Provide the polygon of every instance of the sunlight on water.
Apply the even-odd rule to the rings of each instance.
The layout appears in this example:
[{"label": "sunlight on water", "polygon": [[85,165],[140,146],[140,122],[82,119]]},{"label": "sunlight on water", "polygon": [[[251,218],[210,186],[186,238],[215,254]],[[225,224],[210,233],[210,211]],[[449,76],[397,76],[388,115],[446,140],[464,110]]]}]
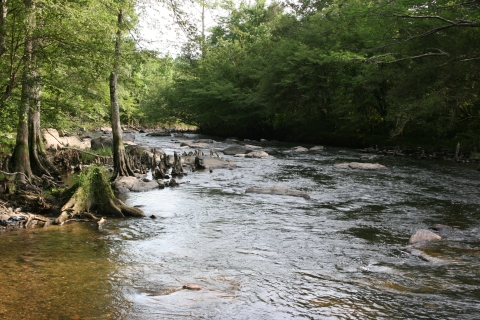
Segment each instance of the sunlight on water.
[{"label": "sunlight on water", "polygon": [[[109,220],[102,232],[96,231],[93,224],[79,223],[35,231],[18,230],[0,234],[1,260],[0,319],[348,319],[403,319],[407,318],[474,319],[480,311],[480,240],[478,176],[472,168],[445,163],[423,162],[407,158],[381,157],[375,160],[389,168],[386,172],[341,171],[333,169],[334,164],[347,161],[358,161],[361,155],[355,151],[328,148],[322,153],[291,154],[288,144],[267,145],[265,151],[276,156],[265,159],[230,158],[239,166],[234,170],[196,171],[181,179],[180,187],[129,195],[128,205],[142,205],[147,219]],[[456,226],[454,230],[442,233],[444,240],[417,248],[419,256],[400,250],[416,230],[428,227],[436,223]],[[274,185],[304,191],[311,195],[311,200],[286,196],[244,194],[247,187],[269,187]],[[152,146],[173,150],[178,146],[167,137],[159,138],[141,136],[139,140]],[[203,290],[184,290],[183,285],[199,285]],[[225,147],[225,143],[217,143],[214,147]],[[147,218],[153,214],[157,219]]]}]

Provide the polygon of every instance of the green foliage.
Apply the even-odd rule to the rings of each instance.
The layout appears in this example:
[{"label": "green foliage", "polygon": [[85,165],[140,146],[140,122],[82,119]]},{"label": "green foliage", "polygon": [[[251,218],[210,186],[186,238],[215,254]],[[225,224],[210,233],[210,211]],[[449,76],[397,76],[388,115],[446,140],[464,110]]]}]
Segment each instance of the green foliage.
[{"label": "green foliage", "polygon": [[219,21],[206,41],[202,56],[196,58],[189,52],[175,62],[173,79],[154,93],[156,104],[144,111],[147,117],[157,112],[197,125],[205,132],[225,136],[234,135],[259,138],[268,137],[316,142],[328,142],[355,145],[380,137],[384,140],[409,139],[416,141],[427,138],[432,143],[439,141],[470,140],[472,146],[477,139],[480,122],[479,79],[480,14],[476,3],[456,1],[399,1],[393,2],[349,0],[338,0],[325,2],[307,0],[288,4],[289,10],[277,4],[266,7],[264,2],[259,1],[249,5],[241,4],[238,8],[230,7],[230,15]]}]

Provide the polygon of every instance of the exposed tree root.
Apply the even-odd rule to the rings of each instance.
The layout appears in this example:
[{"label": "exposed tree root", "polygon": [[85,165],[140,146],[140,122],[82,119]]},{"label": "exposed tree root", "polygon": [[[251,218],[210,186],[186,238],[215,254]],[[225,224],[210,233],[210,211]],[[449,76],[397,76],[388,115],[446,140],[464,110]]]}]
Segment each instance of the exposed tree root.
[{"label": "exposed tree root", "polygon": [[81,175],[75,192],[69,200],[61,209],[61,213],[54,222],[56,224],[62,224],[68,220],[80,215],[87,217],[93,220],[101,220],[95,216],[89,212],[95,209],[101,216],[126,217],[145,217],[144,213],[140,209],[132,207],[126,205],[120,200],[115,197],[106,176],[104,169],[95,165]]}]

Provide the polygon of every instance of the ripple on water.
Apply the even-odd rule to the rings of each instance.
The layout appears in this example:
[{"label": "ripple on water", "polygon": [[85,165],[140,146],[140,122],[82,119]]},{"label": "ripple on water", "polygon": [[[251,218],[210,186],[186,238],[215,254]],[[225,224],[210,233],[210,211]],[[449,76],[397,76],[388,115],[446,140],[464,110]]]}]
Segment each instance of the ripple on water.
[{"label": "ripple on water", "polygon": [[[67,226],[35,235],[23,232],[0,235],[0,247],[8,248],[1,263],[5,272],[0,280],[13,290],[3,290],[7,303],[0,306],[0,318],[18,307],[32,291],[26,289],[31,274],[43,280],[33,283],[33,308],[20,312],[24,319],[46,319],[44,309],[52,318],[133,319],[402,319],[408,318],[474,319],[480,311],[480,248],[478,213],[480,206],[479,183],[471,168],[430,161],[420,162],[404,157],[381,157],[374,160],[390,168],[385,172],[371,172],[334,170],[333,165],[340,162],[359,161],[361,154],[353,150],[329,148],[323,153],[285,154],[291,146],[269,145],[268,152],[276,156],[265,159],[226,158],[237,161],[238,169],[194,172],[183,178],[181,187],[132,194],[126,200],[129,205],[141,205],[147,216],[154,214],[159,219],[133,219],[110,221],[100,233],[87,224]],[[415,248],[434,259],[430,262],[400,250],[416,230],[428,227],[436,222],[458,227],[442,235],[444,240]],[[247,187],[270,187],[274,185],[306,191],[312,200],[282,196],[244,194]],[[172,152],[177,145],[168,138],[140,136],[140,141]],[[204,288],[199,291],[182,290],[184,284],[195,284]],[[223,141],[213,145],[220,148],[226,146]],[[33,250],[17,243],[28,243]]]}]

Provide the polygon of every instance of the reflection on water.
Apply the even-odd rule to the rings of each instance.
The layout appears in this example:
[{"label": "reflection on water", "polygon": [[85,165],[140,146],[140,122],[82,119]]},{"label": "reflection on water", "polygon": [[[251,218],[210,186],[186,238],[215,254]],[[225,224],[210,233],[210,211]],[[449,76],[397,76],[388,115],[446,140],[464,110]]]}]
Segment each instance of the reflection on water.
[{"label": "reflection on water", "polygon": [[95,232],[93,226],[82,224],[77,224],[60,227],[51,226],[49,230],[28,230],[12,231],[0,235],[1,246],[2,250],[0,281],[1,285],[0,296],[2,302],[0,306],[0,319],[119,319],[124,312],[128,309],[128,305],[119,306],[118,303],[124,301],[115,290],[111,283],[112,277],[115,273],[115,258],[106,242],[101,239],[102,235]]},{"label": "reflection on water", "polygon": [[[288,146],[276,145],[265,149],[276,157],[265,159],[234,158],[240,168],[189,173],[180,187],[130,195],[127,201],[130,205],[141,205],[147,216],[155,214],[159,219],[135,219],[110,221],[100,233],[88,224],[78,224],[37,231],[14,231],[0,235],[2,254],[0,280],[3,285],[1,292],[0,318],[13,319],[265,319],[403,319],[407,318],[474,319],[480,310],[480,255],[478,178],[473,168],[446,163],[422,162],[407,158],[379,157],[376,161],[390,168],[385,172],[348,172],[332,169],[335,163],[359,160],[360,154],[352,150],[328,149],[321,153],[287,154]],[[433,259],[426,261],[400,250],[413,232],[437,223],[447,224],[457,228],[442,234],[445,240],[422,247],[421,252]],[[273,185],[307,191],[313,199],[249,194],[243,193],[247,187],[268,187]],[[176,145],[167,138],[141,136],[140,140],[171,153]],[[195,284],[204,287],[199,292],[181,289],[184,284]]]}]

